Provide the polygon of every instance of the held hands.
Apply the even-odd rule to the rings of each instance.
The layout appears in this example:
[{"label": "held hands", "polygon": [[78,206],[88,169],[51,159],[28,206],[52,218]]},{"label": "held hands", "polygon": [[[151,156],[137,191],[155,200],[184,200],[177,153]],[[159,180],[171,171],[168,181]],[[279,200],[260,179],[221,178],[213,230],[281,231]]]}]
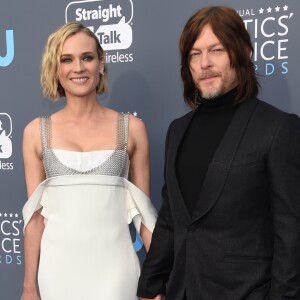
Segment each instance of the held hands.
[{"label": "held hands", "polygon": [[160,294],[158,295],[154,298],[153,299],[145,298],[140,298],[140,300],[163,300],[166,298],[162,295]]}]

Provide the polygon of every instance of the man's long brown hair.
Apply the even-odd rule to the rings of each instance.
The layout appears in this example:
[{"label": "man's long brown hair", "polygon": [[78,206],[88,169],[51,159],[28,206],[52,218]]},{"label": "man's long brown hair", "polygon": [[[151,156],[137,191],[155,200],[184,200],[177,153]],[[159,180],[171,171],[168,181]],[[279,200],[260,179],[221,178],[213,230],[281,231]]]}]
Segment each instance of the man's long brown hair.
[{"label": "man's long brown hair", "polygon": [[184,87],[184,98],[187,104],[193,109],[196,107],[199,100],[199,94],[192,77],[189,66],[189,54],[194,44],[205,25],[210,25],[212,30],[223,46],[228,54],[230,60],[231,68],[235,69],[239,85],[237,91],[235,102],[239,103],[244,101],[251,97],[257,96],[259,89],[259,84],[256,75],[254,65],[250,57],[253,51],[250,35],[246,29],[242,19],[234,9],[223,6],[209,6],[199,10],[190,18],[185,26],[181,36],[179,44],[181,55],[181,75]]}]

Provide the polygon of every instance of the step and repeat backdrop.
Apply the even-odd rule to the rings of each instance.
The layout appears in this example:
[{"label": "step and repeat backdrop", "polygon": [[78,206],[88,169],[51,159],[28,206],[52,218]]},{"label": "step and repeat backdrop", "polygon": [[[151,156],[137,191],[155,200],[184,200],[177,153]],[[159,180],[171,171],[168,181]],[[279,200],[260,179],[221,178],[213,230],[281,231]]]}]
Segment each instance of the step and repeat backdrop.
[{"label": "step and repeat backdrop", "polygon": [[[21,295],[24,266],[22,220],[22,208],[26,200],[26,194],[22,156],[22,136],[25,125],[34,118],[41,115],[49,115],[64,106],[64,99],[54,103],[43,97],[39,84],[41,55],[48,36],[52,32],[59,26],[70,21],[78,21],[89,27],[98,37],[104,49],[109,79],[109,92],[99,97],[100,102],[119,111],[130,112],[142,119],[148,128],[151,156],[151,183],[152,199],[158,210],[161,204],[160,190],[163,183],[163,163],[165,134],[171,120],[189,111],[183,102],[178,42],[182,30],[188,18],[199,8],[209,5],[225,5],[234,7],[244,20],[245,24],[251,35],[255,51],[253,57],[262,88],[260,98],[286,111],[300,115],[299,87],[300,51],[299,29],[300,25],[300,2],[296,0],[259,0],[255,1],[239,0],[213,1],[195,0],[172,0],[167,1],[155,0],[108,0],[78,1],[58,0],[44,1],[34,0],[20,1],[2,0],[0,4],[0,300],[17,300]],[[142,262],[145,252],[137,245],[137,251]],[[85,260],[84,256],[76,260]]]}]

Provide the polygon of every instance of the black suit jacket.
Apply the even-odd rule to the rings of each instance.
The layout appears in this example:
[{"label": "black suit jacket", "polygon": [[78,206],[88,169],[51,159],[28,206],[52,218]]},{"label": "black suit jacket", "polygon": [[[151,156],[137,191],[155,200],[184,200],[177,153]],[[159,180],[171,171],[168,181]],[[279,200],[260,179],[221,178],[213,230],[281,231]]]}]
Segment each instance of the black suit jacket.
[{"label": "black suit jacket", "polygon": [[249,99],[238,108],[211,162],[192,216],[188,212],[181,194],[175,170],[178,149],[193,115],[192,112],[172,122],[168,132],[166,142],[164,199],[153,235],[151,246],[143,266],[138,289],[138,296],[151,298],[160,293],[166,293],[166,300],[182,300],[185,292],[188,300],[269,300],[300,299],[300,119],[296,116],[285,113],[257,99]]}]

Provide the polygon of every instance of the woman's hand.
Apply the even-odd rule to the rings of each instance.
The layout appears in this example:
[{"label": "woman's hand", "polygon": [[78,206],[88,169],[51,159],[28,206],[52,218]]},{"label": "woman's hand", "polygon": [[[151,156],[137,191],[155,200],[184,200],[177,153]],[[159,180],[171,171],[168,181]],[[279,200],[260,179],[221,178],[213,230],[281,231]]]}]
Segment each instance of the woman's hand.
[{"label": "woman's hand", "polygon": [[36,290],[37,289],[29,290],[24,289],[21,297],[20,300],[41,300]]},{"label": "woman's hand", "polygon": [[163,300],[166,298],[162,295],[160,294],[158,295],[154,298],[153,299],[145,298],[140,298],[140,300]]}]

